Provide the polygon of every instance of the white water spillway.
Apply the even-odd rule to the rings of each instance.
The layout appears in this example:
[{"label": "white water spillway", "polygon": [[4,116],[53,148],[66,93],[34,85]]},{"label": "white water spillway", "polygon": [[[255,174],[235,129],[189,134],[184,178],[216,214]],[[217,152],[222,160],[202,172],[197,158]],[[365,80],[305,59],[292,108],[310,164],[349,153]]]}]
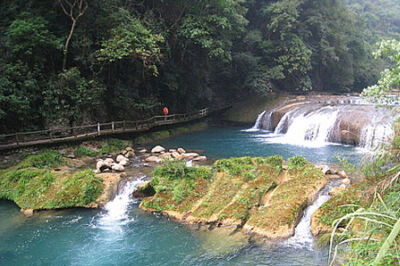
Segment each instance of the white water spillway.
[{"label": "white water spillway", "polygon": [[133,181],[128,181],[122,189],[118,193],[113,200],[107,203],[104,207],[105,212],[101,215],[99,221],[98,219],[97,225],[102,228],[108,230],[113,230],[120,226],[127,224],[131,221],[128,212],[130,204],[137,200],[132,197],[132,193],[141,185],[145,183],[144,176],[140,176]]},{"label": "white water spillway", "polygon": [[256,122],[251,131],[262,130],[271,130],[275,134],[267,140],[271,142],[316,147],[323,146],[327,144],[338,143],[354,145],[370,150],[375,150],[384,144],[390,142],[394,135],[394,131],[393,124],[396,118],[400,116],[396,108],[375,107],[371,105],[359,104],[360,100],[353,99],[346,101],[342,100],[333,102],[328,100],[324,102],[318,101],[311,101],[296,103],[291,103],[269,112],[265,111],[259,115]]}]

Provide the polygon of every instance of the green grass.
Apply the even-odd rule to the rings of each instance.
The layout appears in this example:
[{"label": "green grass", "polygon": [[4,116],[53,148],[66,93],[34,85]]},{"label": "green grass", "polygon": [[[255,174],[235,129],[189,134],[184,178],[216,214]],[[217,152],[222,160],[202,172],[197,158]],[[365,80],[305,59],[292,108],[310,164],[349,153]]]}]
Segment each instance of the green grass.
[{"label": "green grass", "polygon": [[17,168],[20,169],[32,167],[42,169],[48,167],[56,167],[60,165],[65,161],[62,155],[55,151],[51,150],[44,150],[35,155],[29,155],[18,164],[17,163]]},{"label": "green grass", "polygon": [[99,154],[96,151],[91,149],[84,146],[78,146],[74,153],[75,156],[79,158],[80,157],[95,157]]},{"label": "green grass", "polygon": [[121,151],[122,150],[128,146],[126,142],[122,140],[116,139],[109,139],[107,140],[106,140],[100,151],[101,154],[110,154]]},{"label": "green grass", "polygon": [[0,172],[0,199],[5,199],[13,201],[21,208],[26,209],[51,209],[71,207],[82,207],[96,200],[103,190],[103,184],[102,179],[98,178],[92,170],[85,170],[72,174],[66,171],[60,171],[56,172],[51,170],[51,167],[61,166],[65,159],[55,151],[45,150],[36,155],[30,155],[18,164]]}]

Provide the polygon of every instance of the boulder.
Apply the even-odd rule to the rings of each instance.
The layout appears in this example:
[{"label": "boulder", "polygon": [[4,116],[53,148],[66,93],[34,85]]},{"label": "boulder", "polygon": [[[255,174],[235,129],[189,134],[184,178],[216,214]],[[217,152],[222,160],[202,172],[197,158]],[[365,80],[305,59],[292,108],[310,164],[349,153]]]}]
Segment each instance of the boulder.
[{"label": "boulder", "polygon": [[125,160],[122,161],[118,163],[123,166],[127,166],[129,163],[129,161]]},{"label": "boulder", "polygon": [[140,149],[139,152],[140,153],[146,153],[147,151],[147,149],[143,148],[144,149]]},{"label": "boulder", "polygon": [[178,151],[175,149],[169,149],[170,154],[171,153],[176,152]]},{"label": "boulder", "polygon": [[176,152],[172,152],[171,154],[172,158],[177,159],[181,158],[180,157],[180,154],[179,153],[175,151]]},{"label": "boulder", "polygon": [[120,163],[122,161],[127,161],[130,160],[125,157],[126,156],[120,155],[118,155],[116,159],[116,162]]},{"label": "boulder", "polygon": [[158,163],[162,162],[162,159],[156,156],[152,156],[148,157],[144,160],[147,162]]},{"label": "boulder", "polygon": [[207,157],[205,156],[200,156],[196,157],[192,160],[195,161],[206,161],[207,159]]},{"label": "boulder", "polygon": [[332,174],[332,171],[328,165],[323,165],[319,166],[319,167],[324,175],[331,174]]},{"label": "boulder", "polygon": [[111,158],[105,158],[107,159],[103,160],[105,164],[106,165],[110,167],[111,167],[114,162],[115,161]]},{"label": "boulder", "polygon": [[183,154],[187,152],[182,148],[178,148],[177,151],[181,154]]},{"label": "boulder", "polygon": [[192,159],[199,156],[199,154],[195,153],[185,153],[183,154],[182,154],[185,159]]},{"label": "boulder", "polygon": [[159,145],[155,146],[151,151],[151,153],[158,153],[165,152],[165,148]]},{"label": "boulder", "polygon": [[21,209],[20,212],[27,217],[29,217],[33,216],[34,210],[32,209]]},{"label": "boulder", "polygon": [[159,158],[164,159],[172,159],[172,157],[171,153],[164,153],[160,155]]},{"label": "boulder", "polygon": [[342,170],[338,172],[338,175],[342,178],[348,178],[348,176],[344,170]]},{"label": "boulder", "polygon": [[123,165],[114,163],[112,166],[112,170],[120,172],[124,171],[125,169]]},{"label": "boulder", "polygon": [[100,173],[106,170],[108,170],[112,169],[113,161],[107,160],[108,159],[104,160],[99,160],[96,164],[96,168],[95,172],[97,173]]},{"label": "boulder", "polygon": [[135,156],[135,153],[132,151],[127,151],[127,153],[125,153],[125,157],[130,158]]}]

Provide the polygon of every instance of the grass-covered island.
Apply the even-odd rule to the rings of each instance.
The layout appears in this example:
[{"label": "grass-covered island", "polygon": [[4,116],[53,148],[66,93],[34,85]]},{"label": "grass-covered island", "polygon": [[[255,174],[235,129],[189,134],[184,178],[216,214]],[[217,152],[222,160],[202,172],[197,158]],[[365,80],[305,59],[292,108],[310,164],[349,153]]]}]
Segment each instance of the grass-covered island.
[{"label": "grass-covered island", "polygon": [[242,227],[245,231],[252,232],[274,239],[284,238],[293,235],[296,222],[301,217],[302,211],[314,198],[319,190],[326,185],[327,179],[320,170],[301,157],[294,157],[288,160],[288,166],[284,168],[282,157],[274,156],[263,158],[256,158],[244,157],[218,160],[212,166],[194,167],[187,167],[183,162],[175,161],[168,161],[155,169],[153,179],[143,190],[149,191],[154,190],[155,194],[144,199],[141,204],[141,208],[151,211],[159,211],[169,216],[188,223],[215,223],[223,225],[236,225]]},{"label": "grass-covered island", "polygon": [[112,196],[121,177],[121,173],[108,173],[96,174],[90,167],[83,165],[80,161],[70,159],[53,150],[43,150],[36,154],[27,156],[17,164],[0,171],[0,199],[5,199],[15,202],[22,210],[25,214],[30,215],[36,210],[44,210],[77,207],[95,208],[104,205]]}]

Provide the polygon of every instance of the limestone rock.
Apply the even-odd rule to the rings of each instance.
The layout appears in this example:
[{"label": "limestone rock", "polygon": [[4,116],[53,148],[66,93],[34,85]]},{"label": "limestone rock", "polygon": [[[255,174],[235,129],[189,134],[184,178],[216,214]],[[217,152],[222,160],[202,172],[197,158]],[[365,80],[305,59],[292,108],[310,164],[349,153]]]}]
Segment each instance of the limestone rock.
[{"label": "limestone rock", "polygon": [[175,149],[169,149],[170,154],[171,153],[176,152],[178,151]]},{"label": "limestone rock", "polygon": [[123,166],[127,166],[129,163],[129,161],[125,160],[122,161],[118,163]]},{"label": "limestone rock", "polygon": [[122,161],[127,161],[130,160],[125,157],[126,156],[120,155],[118,155],[116,159],[116,162],[120,163]]},{"label": "limestone rock", "polygon": [[144,160],[147,162],[159,163],[162,162],[162,159],[156,156],[151,156],[147,158]]},{"label": "limestone rock", "polygon": [[206,161],[207,159],[207,157],[205,156],[200,156],[196,157],[192,160],[195,161]]},{"label": "limestone rock", "polygon": [[153,153],[158,153],[165,152],[165,148],[159,145],[155,146],[151,151]]},{"label": "limestone rock", "polygon": [[322,165],[319,167],[324,175],[331,174],[331,168],[330,170],[329,166],[325,165]]},{"label": "limestone rock", "polygon": [[192,159],[199,156],[199,154],[195,153],[185,153],[183,154],[182,154],[185,159]]},{"label": "limestone rock", "polygon": [[128,147],[124,150],[129,151],[135,152],[134,151],[134,149],[132,147]]},{"label": "limestone rock", "polygon": [[123,165],[114,163],[112,166],[112,170],[120,172],[124,171],[125,169]]},{"label": "limestone rock", "polygon": [[342,178],[348,178],[348,176],[344,170],[342,170],[338,172],[338,175]]},{"label": "limestone rock", "polygon": [[172,158],[177,159],[181,158],[180,157],[180,154],[179,153],[175,151],[176,152],[172,152],[171,154]]},{"label": "limestone rock", "polygon": [[182,148],[178,148],[177,151],[181,154],[183,154],[187,152]]},{"label": "limestone rock", "polygon": [[143,148],[144,149],[141,149],[140,148],[139,153],[147,153],[147,149]]},{"label": "limestone rock", "polygon": [[125,157],[130,158],[135,156],[135,153],[132,151],[128,151],[125,153]]},{"label": "limestone rock", "polygon": [[107,158],[106,160],[99,160],[96,164],[96,173],[100,173],[106,170],[108,170],[112,169],[113,161],[111,158]]},{"label": "limestone rock", "polygon": [[34,210],[32,209],[21,209],[20,212],[27,217],[29,217],[33,216]]},{"label": "limestone rock", "polygon": [[164,153],[160,155],[159,158],[164,159],[172,159],[172,157],[171,153]]}]

